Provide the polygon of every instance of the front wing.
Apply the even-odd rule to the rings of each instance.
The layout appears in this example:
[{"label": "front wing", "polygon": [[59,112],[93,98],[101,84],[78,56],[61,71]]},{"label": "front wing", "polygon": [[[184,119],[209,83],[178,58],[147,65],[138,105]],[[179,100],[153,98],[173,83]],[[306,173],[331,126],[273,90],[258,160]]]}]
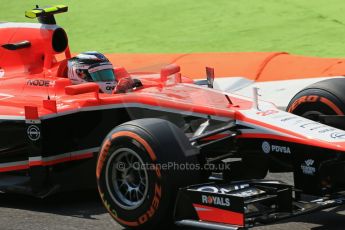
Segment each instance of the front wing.
[{"label": "front wing", "polygon": [[340,193],[327,197],[315,197],[307,196],[296,190],[291,186],[279,181],[263,180],[253,180],[249,181],[242,181],[225,184],[214,183],[195,185],[186,188],[180,189],[177,200],[175,210],[175,223],[180,226],[204,228],[207,229],[243,229],[260,224],[265,224],[287,218],[345,204],[345,195]]}]

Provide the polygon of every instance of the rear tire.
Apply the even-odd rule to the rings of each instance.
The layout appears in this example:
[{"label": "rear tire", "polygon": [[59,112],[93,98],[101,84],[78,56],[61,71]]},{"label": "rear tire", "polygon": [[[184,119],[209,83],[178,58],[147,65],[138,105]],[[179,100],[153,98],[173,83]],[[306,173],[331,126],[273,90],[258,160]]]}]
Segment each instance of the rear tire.
[{"label": "rear tire", "polygon": [[[178,189],[193,184],[199,183],[201,179],[200,173],[196,170],[193,172],[176,168],[178,166],[190,164],[198,164],[197,154],[198,150],[190,145],[189,141],[185,135],[180,129],[170,122],[159,119],[141,119],[122,124],[111,131],[105,139],[100,152],[97,165],[97,182],[100,195],[105,206],[113,218],[119,223],[125,227],[135,229],[157,229],[168,226],[172,224],[174,205]],[[163,165],[170,166],[175,165],[174,167],[164,168]]]},{"label": "rear tire", "polygon": [[345,79],[341,78],[336,78],[334,79],[330,79],[318,82],[311,85],[302,90],[294,96],[287,107],[287,111],[313,120],[317,120],[318,115],[345,115]]}]

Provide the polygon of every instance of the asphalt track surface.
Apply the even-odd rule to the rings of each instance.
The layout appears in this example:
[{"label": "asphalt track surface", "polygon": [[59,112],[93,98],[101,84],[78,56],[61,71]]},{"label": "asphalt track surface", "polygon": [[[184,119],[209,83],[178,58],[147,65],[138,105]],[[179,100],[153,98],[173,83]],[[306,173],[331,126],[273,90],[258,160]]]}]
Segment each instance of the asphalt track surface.
[{"label": "asphalt track surface", "polygon": [[[116,224],[106,212],[99,199],[96,191],[85,191],[81,192],[76,192],[59,194],[44,200],[34,198],[20,195],[8,194],[0,194],[0,230],[93,230],[122,230],[123,228]],[[321,230],[325,229],[330,230],[341,229],[345,229],[345,207],[339,207],[308,215],[285,220],[268,226],[256,227],[255,230],[270,230],[274,229],[283,230],[301,230],[308,229]],[[287,181],[291,180],[287,174],[281,174],[275,178]],[[176,228],[173,230],[188,230],[181,228]]]}]

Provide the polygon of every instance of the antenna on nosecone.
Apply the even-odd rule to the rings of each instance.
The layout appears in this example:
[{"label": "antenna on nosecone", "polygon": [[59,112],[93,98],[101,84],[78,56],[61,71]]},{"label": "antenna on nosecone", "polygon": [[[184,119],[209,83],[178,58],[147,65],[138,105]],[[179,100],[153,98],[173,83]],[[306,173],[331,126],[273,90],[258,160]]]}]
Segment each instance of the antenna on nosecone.
[{"label": "antenna on nosecone", "polygon": [[259,105],[259,99],[258,101],[259,93],[258,95],[259,88],[257,87],[253,87],[253,109],[260,110]]}]

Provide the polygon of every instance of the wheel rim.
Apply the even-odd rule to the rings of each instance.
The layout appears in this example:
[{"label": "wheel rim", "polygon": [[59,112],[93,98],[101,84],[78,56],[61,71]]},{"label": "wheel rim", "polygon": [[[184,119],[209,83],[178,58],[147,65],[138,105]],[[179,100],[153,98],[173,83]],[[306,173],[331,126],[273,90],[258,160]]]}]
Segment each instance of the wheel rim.
[{"label": "wheel rim", "polygon": [[122,208],[128,210],[132,210],[137,208],[141,206],[145,199],[148,192],[149,183],[148,180],[148,175],[143,162],[139,155],[133,150],[128,148],[121,148],[114,151],[108,161],[106,168],[106,182],[108,191],[110,191],[110,194],[115,203]]}]

